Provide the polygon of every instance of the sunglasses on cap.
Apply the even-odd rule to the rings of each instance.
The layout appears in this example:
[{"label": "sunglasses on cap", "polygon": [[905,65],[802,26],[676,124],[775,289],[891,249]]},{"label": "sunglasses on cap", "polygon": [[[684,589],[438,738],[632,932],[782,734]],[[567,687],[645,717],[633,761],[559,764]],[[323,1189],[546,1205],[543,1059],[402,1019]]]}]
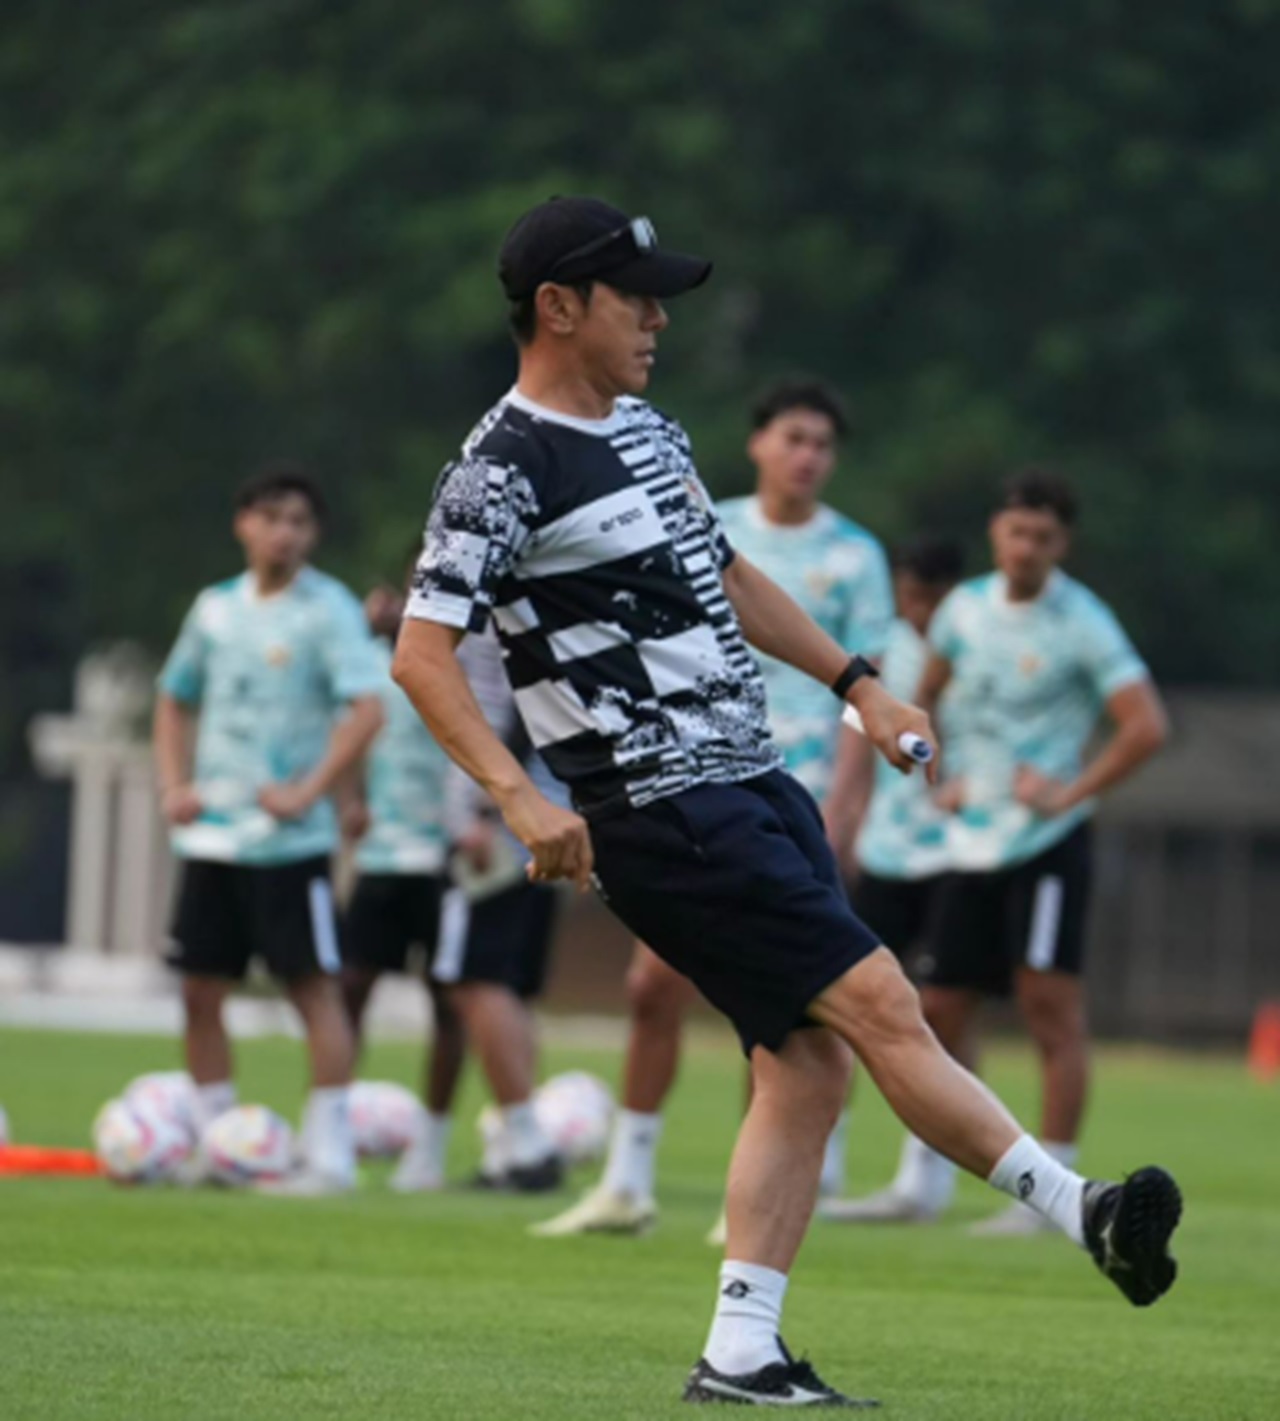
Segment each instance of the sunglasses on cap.
[{"label": "sunglasses on cap", "polygon": [[[638,216],[620,227],[595,238],[558,258],[547,272],[544,281],[564,282],[606,271],[611,267],[655,252],[658,244],[656,229],[648,216]],[[572,271],[576,267],[583,267],[579,272]]]}]

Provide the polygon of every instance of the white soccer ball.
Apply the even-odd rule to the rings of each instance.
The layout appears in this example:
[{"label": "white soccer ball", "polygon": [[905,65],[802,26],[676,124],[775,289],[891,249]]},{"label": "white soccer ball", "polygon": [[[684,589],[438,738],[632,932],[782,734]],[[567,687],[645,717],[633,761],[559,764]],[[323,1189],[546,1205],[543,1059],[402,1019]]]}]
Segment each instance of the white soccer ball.
[{"label": "white soccer ball", "polygon": [[0,1106],[0,1147],[7,1145],[10,1141],[9,1122],[7,1115],[4,1109]]},{"label": "white soccer ball", "polygon": [[557,1151],[568,1164],[576,1165],[591,1162],[604,1157],[615,1106],[608,1086],[596,1076],[583,1071],[572,1071],[551,1077],[535,1092],[534,1105],[539,1123]]},{"label": "white soccer ball", "polygon": [[239,1186],[283,1178],[291,1172],[294,1162],[294,1138],[292,1129],[283,1117],[263,1105],[241,1105],[228,1110],[211,1122],[203,1133],[200,1146],[211,1177],[226,1185]]},{"label": "white soccer ball", "polygon": [[356,1150],[360,1157],[373,1159],[398,1157],[409,1145],[415,1136],[424,1108],[411,1091],[399,1084],[391,1082],[358,1081],[351,1086],[349,1094],[349,1114]]},{"label": "white soccer ball", "polygon": [[[534,1110],[539,1125],[554,1150],[570,1166],[601,1160],[607,1148],[614,1107],[612,1096],[605,1082],[587,1072],[573,1071],[552,1077],[536,1090],[533,1097]],[[486,1171],[497,1173],[505,1166],[502,1145],[502,1116],[496,1106],[491,1104],[482,1109],[476,1126],[482,1143]]]},{"label": "white soccer ball", "polygon": [[193,1081],[185,1071],[150,1073],[137,1077],[126,1086],[122,1098],[128,1103],[137,1103],[154,1112],[168,1117],[188,1133],[193,1145],[199,1136],[199,1106]]},{"label": "white soccer ball", "polygon": [[117,1182],[140,1184],[174,1179],[177,1170],[192,1154],[193,1140],[186,1130],[173,1119],[141,1102],[113,1099],[103,1106],[93,1123],[92,1134],[95,1151],[107,1175]]}]

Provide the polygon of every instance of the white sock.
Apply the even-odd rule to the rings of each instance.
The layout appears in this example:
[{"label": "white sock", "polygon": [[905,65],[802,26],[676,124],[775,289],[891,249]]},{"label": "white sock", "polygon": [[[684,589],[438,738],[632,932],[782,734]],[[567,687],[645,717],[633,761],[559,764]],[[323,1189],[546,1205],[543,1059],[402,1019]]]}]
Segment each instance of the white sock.
[{"label": "white sock", "polygon": [[826,1143],[819,1186],[820,1194],[829,1198],[839,1197],[844,1191],[846,1146],[850,1111],[846,1108],[841,1113]]},{"label": "white sock", "polygon": [[1023,1134],[996,1164],[988,1179],[992,1185],[1032,1208],[1053,1223],[1079,1245],[1083,1245],[1082,1200],[1084,1182],[1082,1178],[1061,1164],[1031,1136]]},{"label": "white sock", "polygon": [[348,1106],[349,1087],[345,1086],[312,1088],[304,1112],[302,1135],[304,1155],[307,1165],[316,1172],[346,1182],[354,1181],[356,1170],[356,1153]]},{"label": "white sock", "polygon": [[550,1143],[538,1122],[532,1100],[501,1108],[506,1160],[509,1167],[526,1166],[541,1162],[554,1152]]},{"label": "white sock", "polygon": [[429,1174],[443,1178],[447,1153],[453,1122],[452,1116],[448,1114],[437,1114],[424,1109],[419,1117],[413,1138],[401,1161],[401,1167],[416,1173]]},{"label": "white sock", "polygon": [[642,1113],[623,1109],[618,1112],[614,1124],[609,1154],[603,1178],[603,1187],[610,1192],[629,1196],[634,1199],[645,1200],[652,1198],[655,1184],[657,1146],[661,1137],[663,1118],[660,1113]]},{"label": "white sock", "polygon": [[908,1135],[903,1144],[898,1171],[891,1187],[893,1192],[933,1214],[941,1214],[950,1206],[955,1192],[957,1172],[954,1164],[913,1135]]},{"label": "white sock", "polygon": [[726,1260],[720,1268],[717,1307],[704,1352],[707,1363],[726,1376],[740,1376],[754,1372],[770,1363],[783,1360],[778,1338],[781,1313],[788,1283],[787,1275],[763,1266]]},{"label": "white sock", "polygon": [[202,1129],[219,1116],[234,1107],[237,1102],[237,1088],[232,1080],[223,1081],[195,1086],[198,1115],[198,1125]]}]

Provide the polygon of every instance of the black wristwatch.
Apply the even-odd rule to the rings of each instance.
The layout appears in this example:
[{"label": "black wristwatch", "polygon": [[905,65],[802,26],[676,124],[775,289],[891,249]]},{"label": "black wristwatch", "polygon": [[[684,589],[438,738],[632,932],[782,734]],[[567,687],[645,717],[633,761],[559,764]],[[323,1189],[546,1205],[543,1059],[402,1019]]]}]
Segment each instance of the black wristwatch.
[{"label": "black wristwatch", "polygon": [[839,700],[844,701],[853,685],[864,676],[878,678],[880,673],[872,663],[860,655],[854,655],[842,672],[831,685],[831,690]]}]

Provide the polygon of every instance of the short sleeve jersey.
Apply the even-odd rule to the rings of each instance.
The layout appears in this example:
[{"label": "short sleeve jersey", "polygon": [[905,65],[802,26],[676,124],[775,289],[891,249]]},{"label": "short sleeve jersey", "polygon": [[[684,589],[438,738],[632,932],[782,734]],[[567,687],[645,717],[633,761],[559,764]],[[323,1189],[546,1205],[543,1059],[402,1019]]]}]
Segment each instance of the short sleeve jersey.
[{"label": "short sleeve jersey", "polygon": [[203,809],[195,823],[173,830],[172,843],[179,856],[253,865],[284,864],[333,851],[337,843],[336,817],[327,798],[296,820],[277,820],[257,806],[256,795],[266,785],[303,777],[324,758],[335,719],[349,700],[381,691],[383,678],[359,602],[341,583],[311,568],[304,568],[287,588],[271,597],[260,597],[249,573],[205,590],[197,598],[159,677],[159,689],[199,713],[194,778]]},{"label": "short sleeve jersey", "polygon": [[[947,846],[947,817],[935,807],[929,784],[922,773],[903,775],[877,755],[876,775],[871,799],[857,844],[858,862],[870,873],[894,880],[917,880],[943,872],[949,865]],[[896,698],[910,702],[915,701],[928,654],[927,641],[906,621],[899,619],[892,624],[882,664],[882,684]]]},{"label": "short sleeve jersey", "polygon": [[1004,577],[994,573],[959,585],[940,606],[930,625],[929,643],[952,665],[952,678],[939,703],[944,775],[965,780],[967,805],[950,824],[951,849],[956,867],[979,871],[1023,862],[1056,844],[1093,812],[1090,802],[1056,818],[1042,818],[1014,799],[1014,775],[1024,764],[1056,779],[1070,780],[1079,773],[1084,750],[1111,694],[1148,676],[1147,668],[1108,607],[1084,586],[1059,571],[1054,573],[1039,597],[1029,602],[1010,602]]},{"label": "short sleeve jersey", "polygon": [[607,420],[579,420],[543,408],[513,391],[486,416],[437,485],[406,615],[475,632],[495,623],[516,705],[534,747],[588,817],[638,806],[701,784],[737,782],[781,764],[768,729],[763,681],[723,589],[722,572],[734,555],[693,462],[689,441],[681,427],[641,400],[621,398]]},{"label": "short sleeve jersey", "polygon": [[381,694],[385,720],[367,759],[367,796],[371,827],[358,846],[355,858],[359,872],[373,874],[434,874],[443,871],[447,852],[445,816],[445,781],[450,761],[426,728],[413,705],[391,678],[391,649],[387,641],[376,642],[376,653],[383,675]]},{"label": "short sleeve jersey", "polygon": [[[879,541],[858,524],[825,507],[819,507],[807,523],[792,527],[768,522],[755,496],[721,502],[718,510],[731,545],[792,596],[817,624],[848,650],[874,659],[883,655],[893,614],[892,588],[887,559]],[[760,656],[773,735],[789,770],[821,803],[828,791],[840,726],[841,706],[829,689],[795,668],[768,656]]]}]

